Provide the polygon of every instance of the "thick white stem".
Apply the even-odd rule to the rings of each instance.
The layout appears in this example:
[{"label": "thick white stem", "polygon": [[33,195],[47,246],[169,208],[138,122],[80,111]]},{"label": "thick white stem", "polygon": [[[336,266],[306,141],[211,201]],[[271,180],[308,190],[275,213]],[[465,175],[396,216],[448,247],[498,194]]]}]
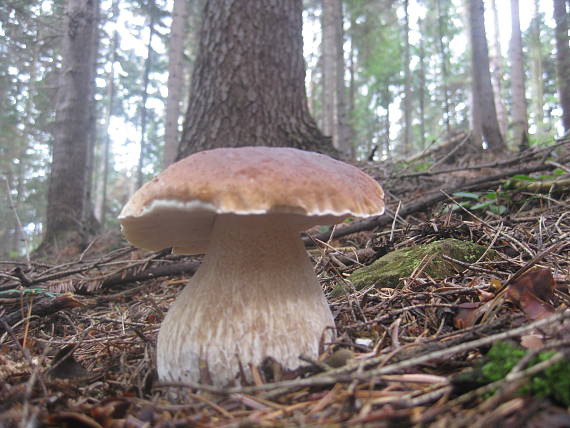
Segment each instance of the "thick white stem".
[{"label": "thick white stem", "polygon": [[250,216],[222,215],[217,217],[207,254],[202,265],[168,312],[159,332],[157,356],[159,378],[164,381],[200,381],[200,364],[206,368],[214,385],[226,385],[239,380],[240,364],[249,379],[250,373],[249,364],[260,365],[266,357],[272,357],[287,370],[294,369],[302,364],[298,357],[304,355],[313,358],[318,357],[320,339],[330,340],[333,334],[334,323],[333,318],[298,233],[289,226],[285,215],[256,215]]}]

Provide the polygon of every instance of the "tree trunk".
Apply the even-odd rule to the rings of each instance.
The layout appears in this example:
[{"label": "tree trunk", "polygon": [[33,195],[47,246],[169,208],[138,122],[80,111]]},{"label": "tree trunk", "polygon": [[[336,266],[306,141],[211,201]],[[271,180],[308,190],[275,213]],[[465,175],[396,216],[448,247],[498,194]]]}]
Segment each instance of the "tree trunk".
[{"label": "tree trunk", "polygon": [[189,104],[178,154],[178,158],[203,150],[219,147],[258,146],[288,146],[334,154],[330,139],[322,135],[308,109],[304,78],[305,74],[302,39],[302,0],[208,0],[204,8],[200,45],[192,78]]},{"label": "tree trunk", "polygon": [[504,64],[500,40],[501,32],[497,7],[496,0],[492,0],[491,4],[494,28],[494,55],[491,56],[490,61],[492,71],[491,75],[493,88],[495,96],[495,103],[500,130],[505,139],[507,135],[508,123],[508,114],[503,99],[502,93],[504,73]]},{"label": "tree trunk", "polygon": [[525,93],[524,61],[522,47],[522,39],[520,27],[519,10],[519,0],[511,0],[511,18],[512,28],[510,48],[511,70],[512,117],[513,139],[514,144],[521,152],[529,147],[528,136],[528,124],[527,103]]},{"label": "tree trunk", "polygon": [[[110,126],[111,117],[114,115],[115,93],[115,64],[118,60],[117,53],[119,41],[119,35],[115,29],[111,43],[110,68],[107,78],[107,104],[104,127],[105,134],[101,156],[98,191],[95,198],[95,207],[96,217],[98,218],[102,228],[104,228],[106,220],[109,167],[110,159],[110,149],[111,145]],[[118,8],[112,8],[116,10],[118,14]]]},{"label": "tree trunk", "polygon": [[[356,77],[356,57],[357,53],[355,47],[355,43],[351,35],[350,43],[349,62],[348,70],[349,74],[348,101],[347,104],[347,124],[348,142],[349,140],[351,158],[356,158],[356,149],[354,121],[356,104],[356,92],[357,88]],[[352,31],[356,25],[354,17],[351,15],[350,24],[350,30]]]},{"label": "tree trunk", "polygon": [[96,25],[96,2],[89,0],[68,0],[66,8],[59,87],[57,95],[51,173],[48,191],[47,216],[44,239],[40,251],[58,242],[79,238],[84,241],[82,220],[84,215],[88,156],[90,105],[93,101],[91,80],[94,77],[92,73],[93,49],[93,35]]},{"label": "tree trunk", "polygon": [[554,17],[556,24],[556,61],[556,65],[558,85],[558,91],[560,103],[562,110],[562,123],[566,134],[570,131],[570,51],[568,33],[568,13],[566,0],[554,0]]},{"label": "tree trunk", "polygon": [[[437,15],[438,25],[439,47],[441,58],[441,79],[443,96],[444,118],[446,132],[449,136],[451,129],[451,110],[449,98],[449,92],[448,83],[449,79],[448,66],[449,56],[444,37],[443,22],[445,17],[441,9],[441,0],[436,0]],[[425,143],[421,146],[425,148]]]},{"label": "tree trunk", "polygon": [[484,9],[482,0],[469,0],[470,39],[471,43],[472,67],[471,74],[474,85],[473,99],[478,105],[482,133],[489,150],[495,153],[506,152],[506,146],[502,137],[498,123],[491,80],[487,40],[486,38],[484,22]]},{"label": "tree trunk", "polygon": [[541,35],[543,23],[539,8],[539,0],[534,0],[534,16],[530,24],[530,36],[529,53],[531,61],[530,65],[531,75],[532,110],[534,114],[534,121],[536,125],[539,138],[543,137],[546,132],[544,116],[544,81],[543,77],[544,73],[542,44],[541,39]]},{"label": "tree trunk", "polygon": [[147,106],[149,78],[152,61],[152,55],[153,51],[152,46],[152,42],[155,32],[155,19],[154,2],[151,0],[149,3],[149,13],[150,17],[149,28],[149,36],[147,44],[147,55],[145,62],[143,76],[143,87],[141,104],[140,125],[140,150],[136,178],[137,176],[136,187],[139,188],[143,185],[143,171],[146,153],[146,136],[147,114]]},{"label": "tree trunk", "polygon": [[[418,90],[419,108],[420,132],[420,147],[423,151],[426,147],[426,118],[425,109],[426,87],[426,68],[425,59],[426,55],[425,53],[424,38],[422,37],[419,42],[420,43],[418,55],[419,59],[419,86]],[[448,111],[444,113],[444,120],[446,124],[446,129],[449,133],[449,114]],[[421,34],[425,31],[422,19],[418,19],[418,26]],[[447,90],[447,86],[445,82],[445,88],[444,93],[445,101],[444,105],[448,108]]]},{"label": "tree trunk", "polygon": [[322,130],[324,134],[332,137],[333,146],[338,149],[338,136],[335,134],[337,130],[336,99],[337,92],[336,87],[337,81],[336,77],[337,55],[336,51],[338,46],[336,42],[337,38],[336,34],[338,29],[338,18],[335,14],[336,10],[335,4],[339,0],[322,0],[322,48],[323,80],[322,99],[323,121]]},{"label": "tree trunk", "polygon": [[392,156],[390,133],[391,129],[390,104],[392,100],[391,101],[390,87],[386,86],[384,90],[383,98],[384,102],[383,107],[385,111],[384,124],[384,131],[385,133],[383,141],[383,153],[386,159],[390,159]]},{"label": "tree trunk", "polygon": [[411,61],[409,34],[410,30],[409,23],[409,12],[408,8],[409,4],[409,0],[404,0],[404,39],[405,43],[404,50],[404,95],[403,106],[404,110],[403,115],[404,121],[403,125],[404,129],[404,137],[402,154],[409,155],[412,150],[412,80],[410,59]]},{"label": "tree trunk", "polygon": [[184,45],[188,19],[187,0],[174,0],[172,14],[172,20],[169,45],[169,55],[168,96],[166,102],[165,144],[164,149],[163,166],[165,167],[172,163],[176,157],[179,139],[179,123],[181,102],[184,85]]},{"label": "tree trunk", "polygon": [[322,49],[323,71],[323,133],[332,137],[333,146],[347,157],[352,156],[347,127],[347,113],[344,74],[345,69],[344,54],[344,39],[342,0],[322,0]]},{"label": "tree trunk", "polygon": [[93,99],[89,103],[89,118],[87,158],[86,175],[86,179],[84,195],[82,224],[84,225],[84,229],[88,229],[90,234],[95,234],[99,227],[99,223],[95,216],[92,194],[93,190],[93,181],[95,170],[95,150],[97,139],[97,110],[94,98],[95,92],[95,80],[97,73],[97,60],[99,48],[99,42],[100,0],[93,0],[95,15],[91,35],[92,51],[91,60],[90,95]]},{"label": "tree trunk", "polygon": [[352,151],[352,145],[350,144],[347,111],[345,76],[344,41],[344,20],[342,6],[342,0],[335,0],[334,5],[336,9],[335,16],[337,18],[336,45],[336,105],[336,110],[337,124],[336,128],[337,144],[336,148],[347,157],[354,158]]}]

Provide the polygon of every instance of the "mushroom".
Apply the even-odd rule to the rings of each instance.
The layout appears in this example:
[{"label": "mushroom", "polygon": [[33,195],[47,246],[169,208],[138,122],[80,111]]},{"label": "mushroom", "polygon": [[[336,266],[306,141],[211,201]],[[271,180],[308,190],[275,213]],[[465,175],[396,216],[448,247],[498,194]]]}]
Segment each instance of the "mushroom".
[{"label": "mushroom", "polygon": [[269,357],[287,371],[302,366],[301,355],[316,359],[319,354],[319,344],[334,338],[334,319],[298,233],[312,226],[335,224],[350,216],[363,217],[383,214],[383,190],[377,182],[355,167],[320,154],[288,148],[242,147],[216,149],[196,153],[172,165],[138,190],[124,207],[119,217],[125,237],[136,246],[151,250],[173,247],[174,253],[206,254],[200,267],[170,308],[160,328],[157,347],[157,369],[161,381],[182,382],[206,382],[220,386],[251,381],[251,366],[260,366]]}]

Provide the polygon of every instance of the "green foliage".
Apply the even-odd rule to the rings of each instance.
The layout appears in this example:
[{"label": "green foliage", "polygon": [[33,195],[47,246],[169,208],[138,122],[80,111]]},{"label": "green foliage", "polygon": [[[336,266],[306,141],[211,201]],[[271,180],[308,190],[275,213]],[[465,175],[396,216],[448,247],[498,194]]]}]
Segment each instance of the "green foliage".
[{"label": "green foliage", "polygon": [[474,211],[489,211],[492,213],[499,215],[506,213],[508,209],[508,205],[511,201],[510,193],[503,191],[489,191],[484,193],[472,192],[459,192],[453,193],[453,197],[457,200],[459,205],[455,204],[449,204],[445,207],[444,212],[454,211],[458,210],[462,207]]},{"label": "green foliage", "polygon": [[[521,387],[517,392],[521,395],[526,396],[534,396],[554,399],[557,402],[566,406],[570,406],[570,362],[566,359],[553,364],[542,372],[531,377],[525,386]],[[485,357],[485,363],[481,366],[482,383],[491,383],[505,378],[515,366],[528,352],[508,342],[496,342],[492,347]],[[536,364],[547,360],[553,356],[554,352],[549,351],[540,353],[529,361],[527,368]]]}]

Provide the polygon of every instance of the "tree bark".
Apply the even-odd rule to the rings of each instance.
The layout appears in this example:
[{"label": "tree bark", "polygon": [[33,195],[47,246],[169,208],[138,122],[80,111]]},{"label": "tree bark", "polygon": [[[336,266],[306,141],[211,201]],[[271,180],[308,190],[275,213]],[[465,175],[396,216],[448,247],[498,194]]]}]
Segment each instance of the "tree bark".
[{"label": "tree bark", "polygon": [[322,0],[322,32],[323,84],[323,133],[332,136],[332,142],[334,147],[345,155],[350,156],[350,150],[346,126],[346,103],[344,73],[344,39],[342,5],[342,0]]},{"label": "tree bark", "polygon": [[491,0],[491,6],[493,13],[494,39],[494,55],[492,55],[490,59],[492,83],[495,96],[495,103],[500,130],[503,137],[507,137],[508,121],[508,116],[505,105],[503,101],[502,93],[504,73],[504,64],[500,40],[501,36],[501,32],[496,0]]},{"label": "tree bark", "polygon": [[322,126],[322,130],[324,134],[332,137],[333,146],[338,149],[338,136],[334,136],[337,129],[336,102],[336,80],[337,52],[336,35],[339,17],[335,16],[336,9],[334,5],[339,0],[323,0],[322,3],[322,68],[323,72],[322,103],[323,117]]},{"label": "tree bark", "polygon": [[136,187],[139,188],[143,185],[143,170],[145,162],[146,152],[147,109],[148,89],[150,78],[149,79],[152,62],[152,55],[153,53],[152,42],[155,32],[155,18],[154,1],[149,1],[149,36],[147,44],[147,55],[145,62],[143,76],[143,87],[141,104],[140,125],[140,150],[136,178],[137,176]]},{"label": "tree bark", "polygon": [[[443,22],[445,17],[442,11],[441,0],[436,0],[437,19],[439,42],[439,47],[441,58],[441,77],[443,101],[444,113],[444,120],[446,132],[449,136],[451,129],[451,111],[448,82],[449,80],[448,66],[449,58],[448,48],[444,40]],[[426,144],[421,144],[424,149]]]},{"label": "tree bark", "polygon": [[[422,151],[426,148],[426,111],[425,107],[426,95],[426,60],[425,62],[426,55],[425,51],[424,38],[420,38],[419,53],[418,51],[419,67],[419,76],[418,99],[419,109],[420,131],[420,145]],[[444,121],[446,125],[446,130],[449,134],[449,119],[447,81],[444,76]],[[423,21],[418,18],[418,26],[421,34],[425,31]],[[442,63],[442,74],[445,67]],[[443,51],[442,53],[442,60],[443,58]]]},{"label": "tree bark", "polygon": [[469,14],[472,66],[471,75],[474,84],[473,87],[474,91],[473,96],[474,102],[478,104],[480,125],[482,133],[489,150],[495,153],[506,152],[506,147],[499,127],[495,105],[490,73],[490,67],[487,40],[485,31],[484,18],[484,9],[482,0],[469,0]]},{"label": "tree bark", "polygon": [[51,173],[48,191],[47,214],[43,248],[68,239],[74,234],[82,234],[82,224],[86,187],[88,151],[90,105],[93,101],[91,79],[93,79],[92,69],[93,49],[94,45],[92,37],[96,24],[96,2],[92,0],[68,0],[66,7],[59,89],[57,95]]},{"label": "tree bark", "polygon": [[534,0],[534,15],[529,28],[530,34],[529,53],[531,61],[530,68],[531,72],[532,110],[534,113],[534,121],[537,127],[537,133],[541,138],[547,132],[544,119],[544,81],[543,77],[544,73],[544,62],[542,49],[541,34],[543,25],[542,18],[539,9],[539,0]]},{"label": "tree bark", "polygon": [[184,45],[188,19],[187,0],[174,0],[172,14],[172,20],[169,45],[169,58],[168,93],[166,104],[165,144],[164,148],[163,167],[166,167],[173,162],[177,154],[179,139],[179,123],[181,102],[184,85]]},{"label": "tree bark", "polygon": [[404,50],[404,95],[403,106],[404,110],[403,115],[404,120],[403,127],[404,133],[402,153],[405,155],[409,155],[412,150],[412,80],[410,59],[411,61],[409,34],[410,30],[409,23],[409,0],[404,0],[404,39],[405,43]]},{"label": "tree bark", "polygon": [[519,10],[519,0],[511,0],[511,18],[512,28],[510,49],[511,65],[511,83],[512,105],[512,114],[513,144],[522,151],[529,147],[528,136],[528,122],[527,103],[525,93],[524,61],[522,47],[522,39],[520,27]]},{"label": "tree bark", "polygon": [[302,0],[208,0],[204,8],[200,45],[192,78],[189,104],[178,154],[178,159],[198,151],[219,147],[260,146],[287,146],[332,154],[336,153],[327,137],[322,134],[308,110],[304,78],[305,74],[302,39]]},{"label": "tree bark", "polygon": [[[107,208],[108,182],[110,158],[110,149],[111,145],[110,126],[111,118],[114,114],[115,96],[115,63],[118,61],[117,54],[119,39],[118,33],[115,29],[111,43],[110,68],[107,78],[107,103],[104,128],[105,134],[101,156],[98,189],[95,199],[95,211],[102,228],[105,227]],[[118,15],[118,7],[112,8],[116,10]],[[115,4],[117,4],[118,0],[115,0]]]},{"label": "tree bark", "polygon": [[91,29],[91,41],[92,45],[91,52],[91,75],[89,80],[91,87],[89,91],[91,99],[89,103],[89,119],[86,176],[82,217],[81,221],[84,230],[88,231],[88,234],[93,235],[99,230],[100,225],[94,213],[94,207],[92,195],[93,189],[93,181],[95,173],[95,150],[97,139],[97,110],[94,97],[96,88],[95,81],[97,74],[97,60],[100,41],[99,32],[100,10],[100,0],[91,0],[94,4],[94,23]]},{"label": "tree bark", "polygon": [[570,51],[568,33],[568,13],[566,0],[554,0],[554,17],[556,24],[555,39],[556,37],[556,65],[558,84],[558,91],[560,103],[562,110],[562,123],[566,133],[570,132]]}]

